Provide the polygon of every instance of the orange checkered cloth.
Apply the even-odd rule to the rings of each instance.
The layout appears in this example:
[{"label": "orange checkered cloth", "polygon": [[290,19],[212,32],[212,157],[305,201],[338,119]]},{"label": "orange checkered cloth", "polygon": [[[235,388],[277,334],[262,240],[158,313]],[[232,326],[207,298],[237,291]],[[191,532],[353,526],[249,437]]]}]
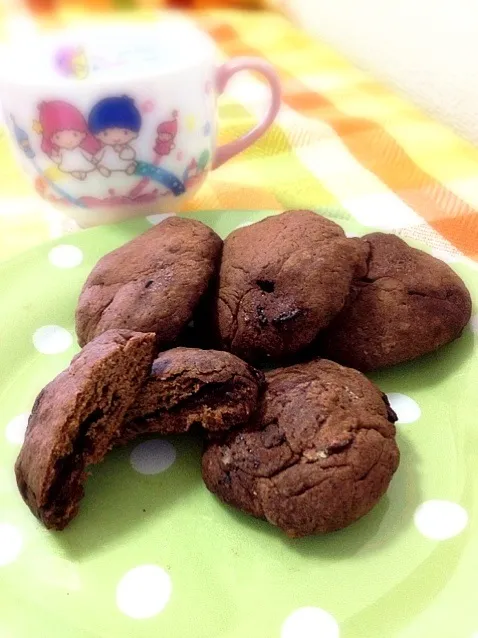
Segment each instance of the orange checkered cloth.
[{"label": "orange checkered cloth", "polygon": [[[224,58],[239,55],[256,55],[267,59],[277,68],[283,84],[283,106],[276,122],[260,141],[210,175],[205,185],[187,205],[188,209],[270,209],[340,207],[348,215],[366,226],[389,230],[424,241],[441,253],[460,259],[478,259],[478,150],[357,68],[328,46],[308,36],[279,14],[265,11],[248,12],[216,10],[185,15],[211,34]],[[70,229],[33,193],[13,161],[4,135],[0,141],[0,166],[2,173],[0,197],[0,256],[4,257]],[[245,72],[232,80],[220,102],[220,142],[232,140],[252,127],[266,107],[268,98],[267,87],[260,78]],[[87,19],[83,14],[60,17],[70,21]],[[151,15],[136,12],[135,19],[151,19]]]}]

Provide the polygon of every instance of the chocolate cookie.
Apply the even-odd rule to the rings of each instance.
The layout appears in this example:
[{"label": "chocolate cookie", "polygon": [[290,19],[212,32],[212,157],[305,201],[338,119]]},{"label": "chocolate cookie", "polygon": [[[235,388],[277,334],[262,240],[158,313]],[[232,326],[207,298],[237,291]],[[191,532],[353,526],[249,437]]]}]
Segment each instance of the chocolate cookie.
[{"label": "chocolate cookie", "polygon": [[264,518],[294,537],[333,531],[346,527],[371,510],[385,492],[399,462],[399,453],[395,440],[395,416],[384,395],[360,373],[326,360],[317,360],[266,373],[268,386],[256,419],[246,429],[230,434],[224,442],[210,444],[203,455],[202,466],[203,477],[207,487],[223,501],[257,517]]},{"label": "chocolate cookie", "polygon": [[197,425],[210,432],[216,433],[246,424],[257,408],[260,392],[264,383],[264,375],[230,353],[211,350],[202,350],[191,348],[176,348],[160,354],[153,364],[151,373],[130,409],[118,434],[117,443],[124,443],[146,433],[159,433],[166,434],[187,432],[191,427]]},{"label": "chocolate cookie", "polygon": [[460,278],[448,265],[428,254],[410,247],[400,238],[391,234],[373,233],[364,237],[363,241],[369,251],[367,276],[354,282],[347,304],[323,335],[319,346],[321,354],[349,366],[366,371],[410,360],[432,351],[460,336],[471,315],[471,300],[469,292]]},{"label": "chocolate cookie", "polygon": [[111,444],[112,438],[150,369],[154,354],[155,334],[140,334],[125,330],[110,330],[91,342],[72,360],[71,364],[40,392],[33,407],[23,445],[15,466],[17,483],[23,498],[31,510],[48,528],[62,530],[78,512],[88,465],[101,461]]},{"label": "chocolate cookie", "polygon": [[210,228],[195,220],[173,217],[167,219],[138,237],[100,259],[90,274],[80,295],[76,315],[76,330],[79,344],[83,345],[109,328],[124,328],[145,332],[156,332],[159,348],[173,343],[190,320],[216,269],[220,256],[222,241]]},{"label": "chocolate cookie", "polygon": [[310,211],[289,211],[235,231],[225,240],[219,278],[219,286],[214,307],[214,319],[222,346],[246,360],[253,362],[271,358],[279,360],[296,353],[309,345],[342,308],[348,295],[352,279],[365,273],[365,249],[359,240],[346,238],[342,229],[335,223]]}]

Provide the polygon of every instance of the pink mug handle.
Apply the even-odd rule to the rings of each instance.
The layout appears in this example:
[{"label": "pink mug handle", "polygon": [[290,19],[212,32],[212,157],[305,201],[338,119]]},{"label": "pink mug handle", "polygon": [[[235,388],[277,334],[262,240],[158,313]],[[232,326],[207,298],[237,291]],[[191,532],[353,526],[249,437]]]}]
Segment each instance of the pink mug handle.
[{"label": "pink mug handle", "polygon": [[263,75],[267,81],[269,85],[271,93],[271,102],[268,110],[263,119],[252,129],[242,137],[219,147],[216,152],[213,162],[212,168],[214,169],[220,166],[235,155],[241,152],[255,142],[270,126],[277,115],[281,104],[281,89],[279,77],[272,66],[267,62],[259,58],[249,57],[237,57],[227,62],[218,68],[216,80],[216,88],[219,95],[223,92],[231,76],[238,72],[243,70],[256,71]]}]

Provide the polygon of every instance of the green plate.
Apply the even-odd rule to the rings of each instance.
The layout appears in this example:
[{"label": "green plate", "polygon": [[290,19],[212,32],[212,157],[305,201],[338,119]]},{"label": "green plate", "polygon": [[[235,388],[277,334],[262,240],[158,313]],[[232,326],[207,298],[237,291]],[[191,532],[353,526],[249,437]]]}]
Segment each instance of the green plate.
[{"label": "green plate", "polygon": [[[187,438],[155,439],[115,451],[91,473],[80,514],[64,532],[50,533],[40,526],[23,503],[15,487],[13,469],[29,410],[37,392],[65,366],[78,349],[74,335],[74,310],[80,286],[98,259],[150,225],[144,220],[86,231],[40,247],[0,267],[0,638],[363,638],[476,638],[478,630],[478,428],[475,422],[478,368],[473,329],[467,329],[460,340],[421,360],[376,374],[374,378],[390,396],[399,414],[398,438],[403,460],[388,493],[370,514],[346,530],[323,537],[289,540],[275,528],[225,507],[207,491],[201,481],[199,443]],[[264,212],[206,212],[195,215],[225,235],[239,225],[268,215]],[[478,299],[478,273],[467,263],[453,264]],[[329,211],[352,234],[365,232],[343,213]]]}]

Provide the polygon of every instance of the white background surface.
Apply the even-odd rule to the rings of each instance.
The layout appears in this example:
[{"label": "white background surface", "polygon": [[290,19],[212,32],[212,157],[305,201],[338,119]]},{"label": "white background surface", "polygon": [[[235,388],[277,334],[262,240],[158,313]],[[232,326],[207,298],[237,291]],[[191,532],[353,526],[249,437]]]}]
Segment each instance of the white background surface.
[{"label": "white background surface", "polygon": [[297,16],[302,25],[318,35],[359,65],[403,92],[433,115],[451,125],[465,137],[478,145],[478,0],[286,0],[289,10]]}]

